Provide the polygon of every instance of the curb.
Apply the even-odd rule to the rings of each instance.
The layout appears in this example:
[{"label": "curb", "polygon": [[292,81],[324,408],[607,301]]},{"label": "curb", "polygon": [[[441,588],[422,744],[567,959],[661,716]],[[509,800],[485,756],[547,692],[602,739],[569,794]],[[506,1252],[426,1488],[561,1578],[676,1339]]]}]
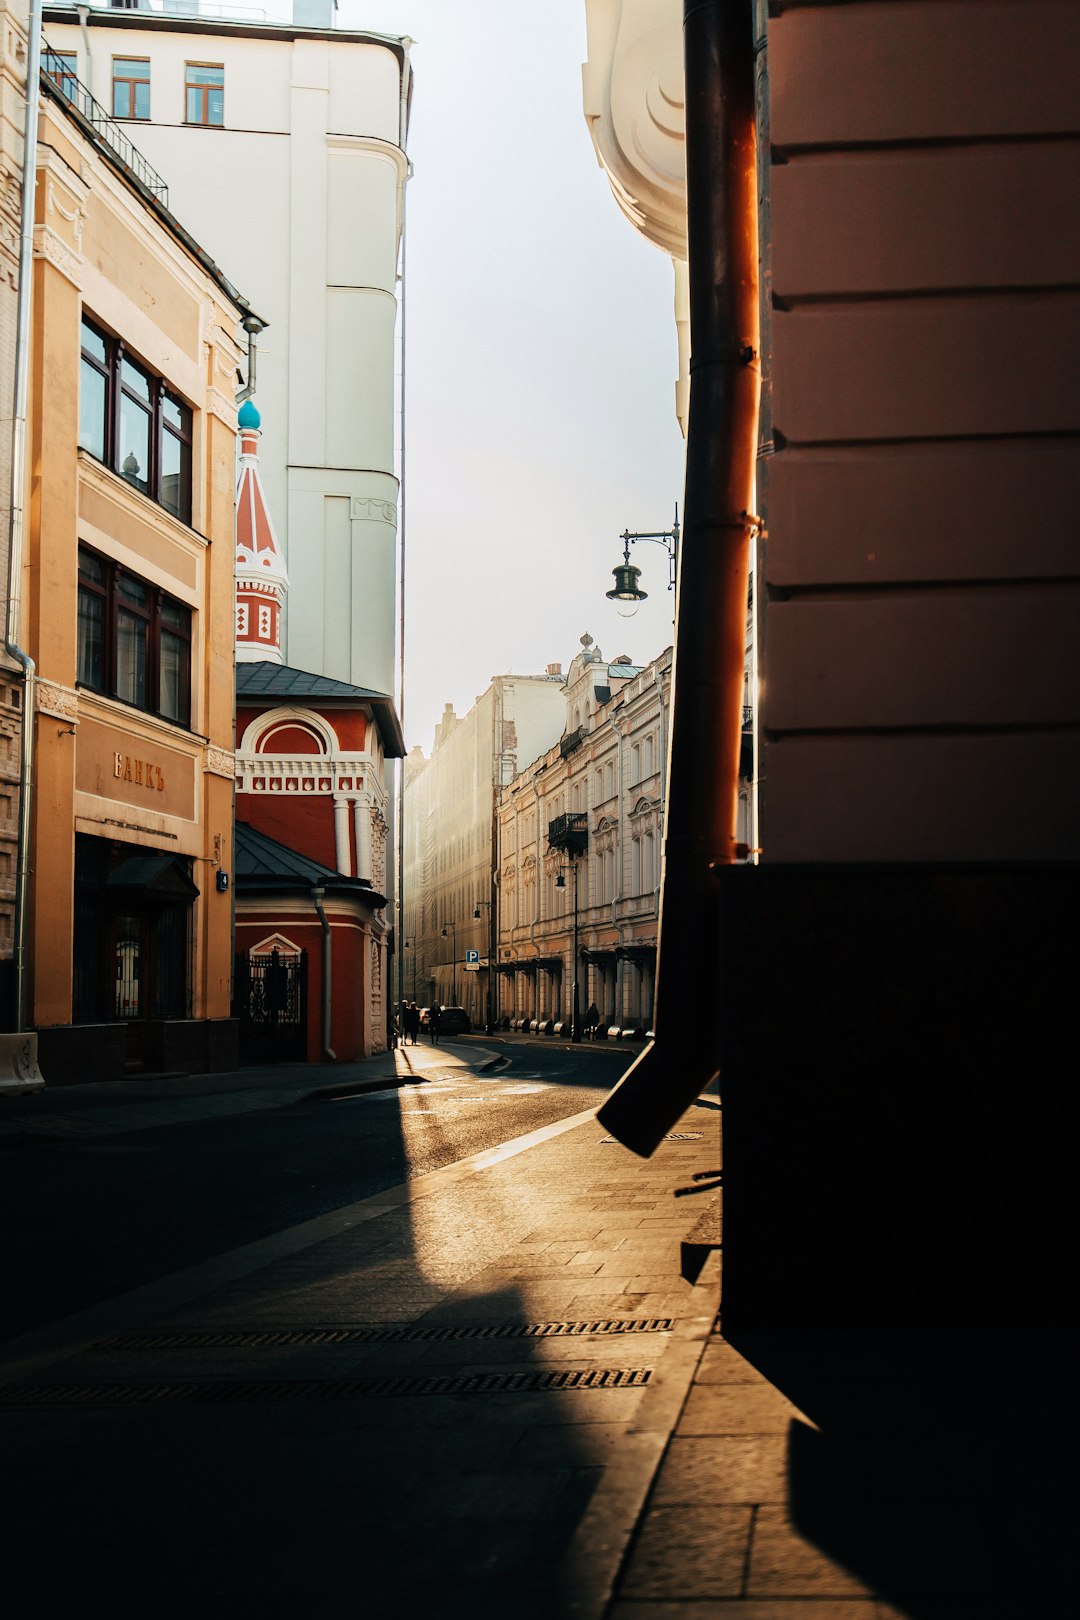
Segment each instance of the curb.
[{"label": "curb", "polygon": [[[602,1620],[613,1598],[627,1556],[642,1521],[655,1479],[688,1397],[715,1323],[720,1291],[719,1254],[708,1257],[684,1313],[679,1320],[631,1426],[617,1444],[593,1496],[568,1545],[559,1573],[569,1590],[564,1612],[576,1620]],[[656,1615],[669,1613],[667,1602],[656,1607]],[[672,1617],[683,1606],[672,1603],[670,1610]]]},{"label": "curb", "polygon": [[[369,1081],[355,1082],[345,1082],[315,1089],[294,1100],[292,1106],[314,1101],[327,1100],[337,1100],[385,1090],[400,1089],[406,1086],[426,1083],[426,1077],[422,1072],[406,1075],[397,1073]],[[502,1054],[497,1054],[478,1063],[467,1065],[476,1073],[490,1072],[504,1062],[508,1064],[511,1060]]]}]

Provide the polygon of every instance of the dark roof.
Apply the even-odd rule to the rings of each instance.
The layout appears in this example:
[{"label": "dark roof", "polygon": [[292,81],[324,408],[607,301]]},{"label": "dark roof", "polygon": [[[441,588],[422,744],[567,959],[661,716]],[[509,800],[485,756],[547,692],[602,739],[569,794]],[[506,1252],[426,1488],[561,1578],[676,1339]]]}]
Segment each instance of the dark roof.
[{"label": "dark roof", "polygon": [[380,909],[387,901],[365,880],[345,876],[266,835],[247,824],[237,821],[234,835],[234,879],[238,892],[259,893],[305,890],[320,887],[336,893],[353,894]]},{"label": "dark roof", "polygon": [[354,685],[327,676],[315,674],[269,661],[238,663],[236,667],[236,699],[288,701],[304,700],[319,703],[367,705],[372,709],[387,757],[404,757],[406,751],[399,721],[390,695]]},{"label": "dark roof", "polygon": [[127,889],[155,895],[160,898],[178,898],[189,901],[199,897],[199,891],[180,858],[166,854],[147,853],[126,857],[111,871],[105,885],[111,889]]}]

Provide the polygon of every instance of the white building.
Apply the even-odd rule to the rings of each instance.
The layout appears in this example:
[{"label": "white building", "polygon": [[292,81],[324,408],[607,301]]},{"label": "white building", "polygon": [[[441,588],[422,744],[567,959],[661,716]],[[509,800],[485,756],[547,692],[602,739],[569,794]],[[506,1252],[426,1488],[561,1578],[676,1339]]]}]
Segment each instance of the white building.
[{"label": "white building", "polygon": [[[442,1005],[463,1005],[476,1023],[485,1023],[489,1009],[488,966],[496,897],[493,885],[493,818],[495,793],[558,738],[565,722],[564,677],[559,664],[551,664],[543,676],[499,675],[461,718],[448,703],[436,732],[430,759],[415,747],[404,762],[404,937],[400,993],[425,1005],[435,996]],[[466,970],[466,952],[475,950],[482,964],[475,972]]]},{"label": "white building", "polygon": [[650,1028],[653,1010],[672,657],[670,648],[645,667],[635,665],[624,655],[607,664],[589,636],[581,637],[583,650],[572,661],[565,686],[564,730],[560,740],[505,787],[498,799],[498,942],[499,1012],[503,1021],[530,1022],[547,1029],[560,1022],[568,1033],[573,1009],[575,943],[577,948],[578,1011],[583,1022],[593,1006],[603,1029],[637,1035]]},{"label": "white building", "polygon": [[[45,5],[44,33],[63,70],[79,80],[169,183],[169,204],[216,260],[232,267],[269,328],[257,351],[257,399],[265,424],[260,466],[291,579],[285,659],[289,665],[388,694],[395,689],[395,598],[398,486],[395,458],[395,335],[398,312],[397,274],[408,163],[404,150],[410,81],[407,41],[331,27],[333,0],[298,0],[294,24],[252,20],[262,14],[238,11],[235,19],[200,14],[198,0],[144,0],[138,7]],[[215,377],[215,387],[232,401],[235,376]]]}]

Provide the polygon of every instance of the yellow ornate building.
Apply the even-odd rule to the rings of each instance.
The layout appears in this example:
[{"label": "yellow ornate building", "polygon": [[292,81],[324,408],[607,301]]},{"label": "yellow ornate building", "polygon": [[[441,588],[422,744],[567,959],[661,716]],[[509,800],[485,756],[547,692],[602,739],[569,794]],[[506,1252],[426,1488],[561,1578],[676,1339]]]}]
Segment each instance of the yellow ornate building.
[{"label": "yellow ornate building", "polygon": [[69,71],[52,73],[44,57],[38,141],[22,635],[37,667],[26,998],[28,1027],[38,1031],[40,1063],[47,1080],[106,1077],[129,1070],[206,1070],[236,1064],[236,1029],[230,1017],[232,912],[234,452],[239,325],[246,303],[168,210],[165,185],[109,120],[90,122],[95,107]]}]

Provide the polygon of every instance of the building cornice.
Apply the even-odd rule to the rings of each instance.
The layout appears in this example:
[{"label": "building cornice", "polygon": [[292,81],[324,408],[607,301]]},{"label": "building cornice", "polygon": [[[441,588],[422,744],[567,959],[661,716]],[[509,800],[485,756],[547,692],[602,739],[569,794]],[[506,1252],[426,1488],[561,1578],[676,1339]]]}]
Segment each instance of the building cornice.
[{"label": "building cornice", "polygon": [[[314,40],[329,43],[363,44],[384,48],[396,57],[400,68],[405,62],[406,48],[404,38],[365,31],[314,28],[287,22],[259,22],[248,20],[177,15],[140,10],[129,12],[121,10],[87,8],[86,26],[114,29],[134,29],[140,32],[186,33],[238,38],[291,41]],[[43,9],[43,21],[77,25],[80,21],[76,5],[46,5]]]}]

